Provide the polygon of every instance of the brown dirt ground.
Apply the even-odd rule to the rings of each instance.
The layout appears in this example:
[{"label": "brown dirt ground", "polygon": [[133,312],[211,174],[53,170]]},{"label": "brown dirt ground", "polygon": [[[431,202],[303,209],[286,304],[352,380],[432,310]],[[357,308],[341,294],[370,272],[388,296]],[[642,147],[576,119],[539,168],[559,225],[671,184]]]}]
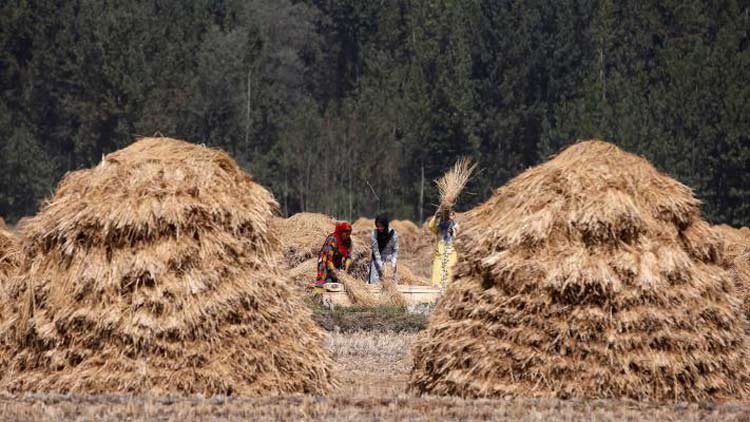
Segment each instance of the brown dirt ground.
[{"label": "brown dirt ground", "polygon": [[415,338],[415,333],[361,332],[349,333],[335,332],[330,335],[328,347],[340,366],[341,390],[327,397],[300,395],[260,398],[149,397],[120,395],[92,396],[52,395],[0,396],[0,420],[9,421],[44,420],[167,421],[214,420],[407,420],[411,421],[460,420],[534,421],[553,422],[585,420],[608,422],[617,421],[750,421],[750,404],[676,403],[667,404],[601,400],[591,401],[572,401],[521,399],[495,400],[464,400],[455,398],[413,397],[404,393],[411,361],[409,350]]}]

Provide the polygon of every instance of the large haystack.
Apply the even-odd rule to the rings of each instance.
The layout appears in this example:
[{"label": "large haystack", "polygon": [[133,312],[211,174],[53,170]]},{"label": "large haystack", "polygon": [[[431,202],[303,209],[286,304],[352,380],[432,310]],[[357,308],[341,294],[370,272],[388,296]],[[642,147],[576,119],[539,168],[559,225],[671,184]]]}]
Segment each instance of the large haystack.
[{"label": "large haystack", "polygon": [[467,214],[458,240],[461,259],[457,267],[457,278],[434,312],[428,329],[416,344],[410,389],[419,393],[475,397],[515,395],[578,398],[623,398],[665,400],[716,400],[745,398],[750,384],[746,328],[729,271],[722,263],[722,239],[700,218],[698,202],[689,188],[658,172],[645,160],[601,141],[587,141],[572,146],[547,163],[528,170],[497,191],[489,201]]},{"label": "large haystack", "polygon": [[95,168],[67,174],[55,194],[23,230],[25,256],[21,275],[11,283],[6,307],[14,310],[3,325],[12,357],[1,385],[11,391],[101,392],[238,394],[259,395],[294,392],[325,393],[331,385],[332,362],[322,347],[322,335],[298,297],[289,292],[288,281],[273,267],[279,247],[277,236],[268,228],[276,204],[271,194],[238,168],[235,162],[223,152],[171,139],[144,139],[107,157]]}]

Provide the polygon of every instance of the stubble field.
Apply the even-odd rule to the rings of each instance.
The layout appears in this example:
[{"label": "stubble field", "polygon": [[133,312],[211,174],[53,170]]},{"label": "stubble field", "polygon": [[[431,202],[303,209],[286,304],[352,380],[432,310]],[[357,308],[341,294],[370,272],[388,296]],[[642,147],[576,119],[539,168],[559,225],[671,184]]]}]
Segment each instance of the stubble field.
[{"label": "stubble field", "polygon": [[162,421],[215,420],[399,420],[420,421],[443,420],[480,420],[557,422],[586,420],[591,421],[750,421],[750,406],[738,404],[684,403],[663,404],[600,400],[592,401],[569,401],[509,398],[505,400],[464,400],[456,398],[416,397],[405,393],[411,361],[409,350],[417,335],[414,331],[401,332],[385,331],[350,331],[335,329],[330,335],[327,346],[337,362],[341,384],[339,391],[327,397],[300,395],[260,398],[224,397],[153,397],[118,395],[89,396],[53,395],[0,396],[0,420],[14,421],[29,420],[92,420],[125,421],[156,420]]}]

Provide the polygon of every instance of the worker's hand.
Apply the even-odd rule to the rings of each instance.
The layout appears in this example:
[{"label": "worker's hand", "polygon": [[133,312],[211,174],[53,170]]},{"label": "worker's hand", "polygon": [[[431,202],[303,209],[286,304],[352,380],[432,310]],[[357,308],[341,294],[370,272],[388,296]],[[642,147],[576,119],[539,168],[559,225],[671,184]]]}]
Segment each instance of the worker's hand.
[{"label": "worker's hand", "polygon": [[396,264],[393,264],[392,269],[392,275],[391,273],[393,284],[397,284],[397,268]]}]

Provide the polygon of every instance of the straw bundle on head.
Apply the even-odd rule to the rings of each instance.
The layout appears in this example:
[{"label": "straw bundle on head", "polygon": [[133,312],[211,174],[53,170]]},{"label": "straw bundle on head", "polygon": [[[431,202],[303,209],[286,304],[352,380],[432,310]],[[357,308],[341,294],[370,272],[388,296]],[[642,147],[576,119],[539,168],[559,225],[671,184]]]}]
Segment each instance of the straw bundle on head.
[{"label": "straw bundle on head", "polygon": [[14,310],[3,325],[12,357],[0,386],[14,392],[27,391],[98,393],[102,392],[235,394],[252,395],[298,392],[321,394],[330,388],[332,361],[322,347],[323,334],[311,320],[309,311],[287,286],[288,280],[273,268],[279,249],[278,239],[269,226],[276,204],[271,194],[238,168],[233,160],[222,152],[173,139],[144,139],[107,157],[95,168],[67,174],[52,198],[24,229],[24,256],[20,275],[9,284],[6,307]]},{"label": "straw bundle on head", "polygon": [[313,257],[317,257],[326,238],[334,230],[335,220],[332,218],[323,214],[315,213],[299,213],[285,219],[274,219],[275,230],[279,233],[284,257],[289,267],[295,267],[302,262]]},{"label": "straw bundle on head", "polygon": [[436,181],[436,183],[440,197],[440,209],[452,209],[460,194],[469,180],[477,164],[472,164],[470,158],[462,157],[455,164],[445,175]]},{"label": "straw bundle on head", "polygon": [[747,320],[743,317],[728,269],[722,265],[722,239],[700,218],[699,203],[689,188],[655,170],[647,161],[602,141],[588,141],[573,145],[545,164],[528,170],[500,189],[487,202],[467,214],[457,243],[460,253],[456,280],[433,312],[429,326],[413,348],[414,364],[409,389],[421,393],[475,397],[499,397],[510,395],[573,398],[623,398],[665,400],[706,400],[745,399],[750,381],[748,366]]}]

